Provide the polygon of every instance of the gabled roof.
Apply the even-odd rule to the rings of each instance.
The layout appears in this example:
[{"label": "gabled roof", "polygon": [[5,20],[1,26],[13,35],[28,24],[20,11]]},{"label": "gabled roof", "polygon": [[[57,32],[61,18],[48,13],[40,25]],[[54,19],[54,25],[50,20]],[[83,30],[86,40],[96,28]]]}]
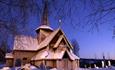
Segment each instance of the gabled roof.
[{"label": "gabled roof", "polygon": [[73,60],[79,59],[80,58],[75,55],[74,54],[74,53],[69,51],[65,49],[61,51],[59,51],[53,52],[49,50],[45,50],[41,52],[38,52],[34,57],[33,56],[31,60],[40,60],[53,59],[53,60],[58,59],[63,59],[63,57],[66,51],[67,53],[68,54],[70,59]]},{"label": "gabled roof", "polygon": [[[70,59],[73,60],[78,59],[80,58],[75,55],[74,54],[71,50],[73,49],[70,49],[70,51],[66,48],[62,49],[64,50],[58,50],[54,52],[50,50],[43,50],[37,53],[31,60],[36,60],[49,59],[62,59],[65,52],[67,52],[67,54],[68,54]],[[41,49],[48,46],[48,45],[54,38],[58,33],[60,30],[62,33],[59,37],[53,48],[57,48],[57,47],[60,43],[62,40],[63,38],[64,40],[68,46],[68,47],[72,48],[71,44],[69,43],[63,32],[59,29],[56,30],[50,35],[42,42],[41,42],[39,46],[41,46],[37,49]]]},{"label": "gabled roof", "polygon": [[41,49],[48,46],[48,45],[58,32],[60,30],[58,29],[53,32],[47,37],[39,44],[39,47],[37,47],[37,50]]},{"label": "gabled roof", "polygon": [[79,57],[74,54],[72,50],[68,51],[67,49],[67,53],[68,53],[71,60],[80,59]]},{"label": "gabled roof", "polygon": [[69,42],[65,36],[65,34],[60,30],[62,29],[58,29],[53,32],[47,37],[39,44],[38,45],[38,41],[37,38],[32,38],[34,37],[20,35],[15,37],[14,45],[13,50],[25,50],[32,51],[30,50],[35,51],[36,51],[41,49],[47,47],[52,40],[53,40],[56,35],[56,33],[57,35],[59,31],[61,31],[64,39],[68,46],[68,47],[73,48],[71,44]]},{"label": "gabled roof", "polygon": [[38,45],[38,41],[37,38],[33,38],[28,36],[17,36],[15,37],[14,46],[13,50],[27,50],[31,51],[29,50],[38,51],[38,53],[30,60],[34,60],[47,59],[62,59],[65,52],[67,52],[67,54],[68,54],[70,59],[72,60],[79,59],[79,57],[78,57],[71,51],[67,50],[67,48],[64,49],[60,51],[53,52],[49,50],[41,50],[39,53],[38,49],[39,50],[48,46],[50,43],[55,37],[59,32],[60,30],[61,32],[63,34],[60,35],[57,41],[54,46],[54,47],[58,48],[57,47],[62,40],[64,40],[69,48],[70,48],[70,50],[72,50],[71,47],[72,48],[71,44],[69,42],[65,36],[65,35],[61,30],[62,29],[58,29],[53,32],[47,37],[39,44]]},{"label": "gabled roof", "polygon": [[42,25],[40,26],[35,30],[44,29],[48,29],[53,31],[54,30],[50,27],[46,25]]},{"label": "gabled roof", "polygon": [[[42,41],[39,45],[38,50],[48,46],[48,45],[54,38],[59,31],[61,31],[64,39],[69,46],[67,47],[74,48],[72,46],[67,39],[65,35],[61,30],[62,29],[58,29],[56,30],[47,37],[46,37],[44,41]],[[61,40],[60,39],[60,41],[61,41]]]},{"label": "gabled roof", "polygon": [[61,35],[58,39],[53,48],[57,48],[59,44],[63,38],[63,35]]},{"label": "gabled roof", "polygon": [[23,50],[32,51],[30,50],[35,51],[36,51],[45,47],[46,47],[53,38],[57,33],[59,30],[58,28],[57,30],[56,30],[53,32],[47,37],[46,37],[44,41],[42,41],[39,45],[38,42],[37,38],[34,38],[30,36],[19,35],[15,37],[13,50]]},{"label": "gabled roof", "polygon": [[15,37],[13,50],[28,50],[29,51],[34,50],[38,49],[36,48],[39,47],[37,39],[30,36],[18,35],[20,36],[17,36]]},{"label": "gabled roof", "polygon": [[55,53],[49,50],[45,51],[47,50],[45,50],[39,53],[37,53],[34,57],[33,56],[31,60],[36,60],[49,59],[61,59],[62,58],[65,51],[66,50],[64,50],[60,52],[55,52]]}]

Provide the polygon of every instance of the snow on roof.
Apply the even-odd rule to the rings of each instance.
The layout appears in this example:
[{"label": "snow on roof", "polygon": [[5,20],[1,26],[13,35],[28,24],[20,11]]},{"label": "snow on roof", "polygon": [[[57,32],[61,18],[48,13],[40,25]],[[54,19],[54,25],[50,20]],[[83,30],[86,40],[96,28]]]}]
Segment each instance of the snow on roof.
[{"label": "snow on roof", "polygon": [[5,58],[13,58],[13,57],[12,53],[6,53]]},{"label": "snow on roof", "polygon": [[13,50],[31,50],[35,51],[47,46],[49,43],[57,33],[59,30],[58,28],[57,31],[56,29],[53,33],[52,32],[50,36],[49,34],[49,36],[44,39],[46,40],[43,40],[39,45],[38,42],[37,38],[34,38],[30,36],[19,35],[15,37],[14,45]]},{"label": "snow on roof", "polygon": [[54,53],[55,52],[49,51],[51,50],[47,51],[45,50],[39,53],[39,51],[36,56],[35,54],[34,58],[33,56],[31,60],[35,60],[48,59],[62,59],[62,58],[64,54],[65,50],[64,50],[60,52],[59,51]]},{"label": "snow on roof", "polygon": [[36,55],[30,60],[35,60],[48,59],[62,59],[64,55],[65,52],[67,52],[67,54],[68,54],[70,59],[73,60],[79,59],[80,58],[75,55],[73,55],[75,54],[65,49],[62,50],[61,51],[59,50],[55,51],[57,52],[53,52],[49,50],[45,50],[41,52],[38,52],[37,55]]},{"label": "snow on roof", "polygon": [[[37,38],[34,38],[30,36],[19,35],[15,37],[14,45],[13,50],[25,50],[32,51],[30,50],[35,51],[36,51],[48,46],[48,45],[55,36],[59,31],[61,29],[58,29],[53,32],[48,36],[39,44],[38,45],[38,41]],[[61,39],[62,38],[64,37],[64,40],[65,38],[65,36],[62,36],[60,39],[59,42]],[[67,38],[66,40],[67,41]],[[67,43],[68,43],[69,42],[67,42]]]},{"label": "snow on roof", "polygon": [[47,29],[54,30],[52,28],[46,25],[42,25],[40,26],[35,30],[42,29]]},{"label": "snow on roof", "polygon": [[38,47],[39,47],[38,43],[37,38],[32,38],[31,36],[27,36],[19,35],[20,36],[16,36],[15,38],[13,50],[36,50],[37,48]]},{"label": "snow on roof", "polygon": [[71,52],[67,51],[67,52],[71,58],[71,59],[75,60],[76,59],[81,59],[79,57],[74,54],[72,50],[69,51]]}]

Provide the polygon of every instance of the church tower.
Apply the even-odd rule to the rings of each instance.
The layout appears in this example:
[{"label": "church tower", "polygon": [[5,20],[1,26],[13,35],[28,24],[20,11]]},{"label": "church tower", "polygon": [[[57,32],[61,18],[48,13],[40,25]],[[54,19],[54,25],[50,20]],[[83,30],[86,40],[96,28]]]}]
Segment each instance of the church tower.
[{"label": "church tower", "polygon": [[53,33],[53,29],[49,26],[48,13],[48,4],[47,0],[45,0],[44,8],[43,11],[41,19],[41,24],[36,30],[38,41],[38,43],[41,43],[52,31]]}]

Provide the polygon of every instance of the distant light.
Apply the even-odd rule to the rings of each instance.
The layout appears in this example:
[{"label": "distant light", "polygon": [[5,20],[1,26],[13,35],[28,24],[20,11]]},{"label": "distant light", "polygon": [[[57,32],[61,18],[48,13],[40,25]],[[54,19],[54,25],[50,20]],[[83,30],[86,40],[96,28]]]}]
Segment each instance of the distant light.
[{"label": "distant light", "polygon": [[60,24],[62,22],[60,18],[59,20]]},{"label": "distant light", "polygon": [[60,20],[59,18],[59,28],[61,28],[62,22],[61,18]]}]

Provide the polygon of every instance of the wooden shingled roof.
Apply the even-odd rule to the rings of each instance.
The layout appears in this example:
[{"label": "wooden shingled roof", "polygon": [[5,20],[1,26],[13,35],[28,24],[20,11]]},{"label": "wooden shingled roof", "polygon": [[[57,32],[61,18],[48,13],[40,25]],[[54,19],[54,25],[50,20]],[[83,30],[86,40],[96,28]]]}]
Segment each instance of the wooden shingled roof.
[{"label": "wooden shingled roof", "polygon": [[10,59],[11,58],[12,60],[13,56],[12,53],[6,53],[5,58],[9,58]]},{"label": "wooden shingled roof", "polygon": [[23,50],[24,51],[25,50],[30,51],[34,51],[38,48],[36,47],[39,47],[37,40],[37,39],[29,36],[25,36],[21,35],[20,36],[16,36],[15,38],[13,50],[21,50],[19,51]]},{"label": "wooden shingled roof", "polygon": [[[48,46],[48,45],[53,39],[60,30],[63,34],[63,37],[70,48],[74,48],[72,46],[67,39],[64,34],[61,30],[62,29],[58,29],[53,32],[47,37],[39,44],[38,43],[38,42],[37,38],[33,38],[29,36],[16,36],[15,38],[13,50],[22,50],[25,51],[23,50],[28,51],[36,51]],[[56,46],[57,45],[53,46],[56,47]],[[58,44],[58,43],[57,42],[57,44]]]},{"label": "wooden shingled roof", "polygon": [[33,56],[31,60],[43,60],[52,59],[50,60],[62,59],[66,51],[68,55],[70,60],[75,60],[80,58],[75,55],[74,54],[74,53],[69,51],[65,49],[66,50],[60,51],[62,52],[59,51],[53,52],[49,50],[44,50],[40,52],[38,52],[34,57]]}]

